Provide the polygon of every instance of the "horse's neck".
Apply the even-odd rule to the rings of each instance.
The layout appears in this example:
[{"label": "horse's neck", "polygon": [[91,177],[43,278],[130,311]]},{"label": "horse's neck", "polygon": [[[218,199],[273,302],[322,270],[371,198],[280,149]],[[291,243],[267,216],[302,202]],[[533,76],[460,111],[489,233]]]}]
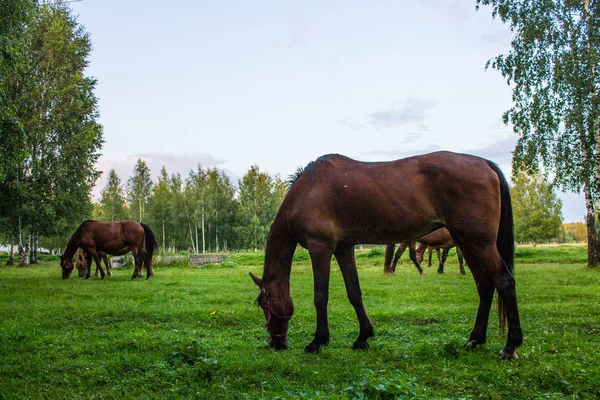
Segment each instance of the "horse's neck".
[{"label": "horse's neck", "polygon": [[74,235],[70,240],[67,245],[64,253],[64,257],[72,259],[76,251],[79,246],[79,237]]},{"label": "horse's neck", "polygon": [[276,229],[275,222],[266,247],[265,256],[265,261],[263,275],[263,281],[277,281],[285,284],[289,283],[293,256],[297,243],[293,240],[288,238],[284,231]]}]

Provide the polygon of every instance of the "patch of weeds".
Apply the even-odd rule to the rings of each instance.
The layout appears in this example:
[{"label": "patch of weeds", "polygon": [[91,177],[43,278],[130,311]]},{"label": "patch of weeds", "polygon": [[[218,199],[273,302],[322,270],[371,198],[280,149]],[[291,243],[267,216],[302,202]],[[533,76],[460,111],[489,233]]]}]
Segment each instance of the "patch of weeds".
[{"label": "patch of weeds", "polygon": [[371,249],[370,249],[366,255],[366,258],[379,258],[384,256],[385,254],[385,249],[381,247],[376,247]]},{"label": "patch of weeds", "polygon": [[295,252],[293,258],[293,262],[303,262],[310,261],[310,255],[307,249],[300,249]]},{"label": "patch of weeds", "polygon": [[396,371],[393,376],[387,376],[386,370],[381,370],[375,371],[367,369],[367,374],[359,381],[348,386],[343,389],[343,393],[349,398],[368,399],[394,399],[406,397],[412,398],[418,396],[419,387],[414,378],[400,375]]},{"label": "patch of weeds", "polygon": [[449,358],[458,358],[463,348],[464,350],[464,343],[458,339],[455,339],[443,345],[442,348],[441,352],[444,357]]},{"label": "patch of weeds", "polygon": [[194,339],[187,339],[178,344],[174,351],[171,352],[171,361],[175,364],[180,363],[189,365],[193,365],[200,363],[210,365],[215,365],[219,362],[215,359],[209,357],[207,346],[205,344]]}]

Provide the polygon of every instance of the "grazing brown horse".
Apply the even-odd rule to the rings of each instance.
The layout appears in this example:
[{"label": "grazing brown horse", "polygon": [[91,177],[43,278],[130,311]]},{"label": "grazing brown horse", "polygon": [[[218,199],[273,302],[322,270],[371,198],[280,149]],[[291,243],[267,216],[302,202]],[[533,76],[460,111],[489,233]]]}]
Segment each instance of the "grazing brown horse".
[{"label": "grazing brown horse", "polygon": [[[423,271],[420,265],[423,259],[423,253],[427,248],[437,249],[439,264],[438,271],[439,275],[444,273],[444,266],[448,253],[451,248],[456,247],[459,261],[460,273],[465,275],[463,259],[463,254],[454,242],[450,233],[446,228],[441,228],[422,237],[414,241],[401,243],[397,251],[394,256],[394,249],[395,244],[390,244],[386,245],[386,249],[384,267],[384,274],[395,274],[397,263],[406,248],[409,248],[409,255],[414,264],[422,275]],[[431,249],[429,255],[429,266],[431,266]],[[439,249],[442,248],[442,255],[440,258]],[[416,243],[414,242],[419,242],[419,246],[415,249]]]},{"label": "grazing brown horse", "polygon": [[[88,266],[90,266],[92,256],[103,279],[105,274],[101,266],[101,254],[122,255],[132,251],[135,263],[135,268],[132,278],[141,277],[142,264],[146,265],[146,279],[155,274],[152,267],[152,255],[157,246],[156,238],[148,225],[128,220],[113,222],[88,221],[82,223],[70,239],[61,260],[62,275],[63,279],[68,279],[74,267],[72,260],[77,248],[82,248],[87,254],[89,261]],[[90,278],[91,266],[87,271],[85,278]]]},{"label": "grazing brown horse", "polygon": [[368,340],[373,334],[373,327],[364,308],[354,252],[357,243],[387,244],[410,241],[445,226],[461,248],[475,281],[480,300],[477,316],[467,346],[473,348],[486,342],[487,327],[494,291],[498,290],[500,329],[508,322],[508,338],[500,356],[509,359],[516,358],[515,350],[522,342],[513,271],[514,255],[513,221],[509,187],[500,169],[492,162],[475,156],[445,152],[438,152],[387,162],[361,162],[339,155],[326,155],[309,164],[291,186],[272,224],[266,247],[265,260],[262,279],[250,274],[260,291],[257,300],[264,312],[271,346],[277,349],[287,348],[287,330],[294,311],[294,305],[290,292],[290,278],[293,254],[298,243],[309,250],[314,278],[314,302],[316,310],[316,331],[313,339],[304,350],[317,353],[330,337],[327,308],[331,257],[335,256],[344,280],[348,297],[358,317],[360,332],[353,346],[356,350],[368,348]]},{"label": "grazing brown horse", "polygon": [[440,266],[438,268],[438,273],[443,274],[444,270],[445,261],[447,257],[449,251],[452,247],[456,247],[456,251],[459,263],[460,273],[465,276],[466,274],[464,267],[464,257],[461,250],[458,246],[452,246],[446,250],[440,255],[440,249],[443,249],[443,247],[428,246],[423,244],[421,244],[417,247],[416,252],[417,262],[422,263],[424,256],[425,249],[428,251],[428,267],[431,267],[432,263],[432,252],[435,250],[437,254],[438,261],[440,262]]},{"label": "grazing brown horse", "polygon": [[[88,266],[91,266],[91,262],[92,256],[82,249],[78,248],[75,255],[76,263],[76,267],[78,271],[78,277],[83,278],[87,276],[87,270]],[[107,272],[108,276],[113,276],[112,271],[112,264],[106,253],[102,252],[98,252],[99,256],[101,257],[104,262]],[[94,276],[98,277],[99,273],[99,269],[97,266]]]}]

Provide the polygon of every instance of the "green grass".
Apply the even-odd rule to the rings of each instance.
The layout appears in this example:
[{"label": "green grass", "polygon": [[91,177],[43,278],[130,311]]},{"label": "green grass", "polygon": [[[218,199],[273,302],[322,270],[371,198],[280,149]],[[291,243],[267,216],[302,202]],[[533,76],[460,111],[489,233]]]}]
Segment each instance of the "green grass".
[{"label": "green grass", "polygon": [[212,399],[341,398],[462,398],[591,399],[600,397],[600,270],[590,270],[581,262],[570,262],[585,253],[585,247],[570,255],[571,247],[554,257],[561,262],[539,261],[550,248],[536,247],[533,263],[518,255],[516,269],[517,291],[525,339],[516,361],[502,361],[497,355],[507,338],[498,336],[496,318],[491,318],[487,344],[473,352],[462,349],[474,322],[478,299],[471,275],[459,276],[456,256],[449,256],[445,275],[437,275],[432,267],[421,277],[405,258],[394,277],[382,275],[383,253],[376,249],[357,252],[364,302],[376,331],[368,351],[354,351],[350,348],[359,331],[356,316],[348,301],[337,264],[333,263],[329,307],[331,342],[320,354],[306,354],[302,349],[312,338],[315,328],[315,312],[312,302],[312,269],[303,254],[297,254],[298,262],[293,265],[291,286],[296,310],[289,331],[290,350],[277,352],[267,348],[263,313],[252,304],[259,292],[247,274],[251,271],[261,276],[262,253],[233,254],[227,266],[210,268],[156,267],[156,276],[149,280],[130,280],[132,269],[115,269],[113,278],[61,281],[57,260],[49,257],[35,267],[0,267],[0,399],[119,398],[207,398]]}]

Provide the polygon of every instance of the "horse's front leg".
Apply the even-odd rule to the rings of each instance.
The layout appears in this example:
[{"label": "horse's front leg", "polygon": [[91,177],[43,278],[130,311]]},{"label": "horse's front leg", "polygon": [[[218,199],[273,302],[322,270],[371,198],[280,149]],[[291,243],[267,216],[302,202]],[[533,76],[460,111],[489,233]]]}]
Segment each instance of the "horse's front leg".
[{"label": "horse's front leg", "polygon": [[354,252],[354,246],[349,246],[335,251],[335,256],[343,276],[349,300],[356,312],[360,328],[359,335],[353,345],[353,349],[368,349],[368,339],[373,336],[373,327],[368,317],[362,301],[362,293],[360,287],[359,280]]},{"label": "horse's front leg", "polygon": [[314,339],[305,347],[305,351],[310,352],[316,352],[320,351],[321,347],[329,342],[330,334],[328,324],[328,313],[327,309],[328,303],[328,294],[330,275],[330,268],[332,251],[322,244],[308,245],[308,247],[311,258],[314,280],[314,303],[316,311],[316,322],[317,324]]}]

